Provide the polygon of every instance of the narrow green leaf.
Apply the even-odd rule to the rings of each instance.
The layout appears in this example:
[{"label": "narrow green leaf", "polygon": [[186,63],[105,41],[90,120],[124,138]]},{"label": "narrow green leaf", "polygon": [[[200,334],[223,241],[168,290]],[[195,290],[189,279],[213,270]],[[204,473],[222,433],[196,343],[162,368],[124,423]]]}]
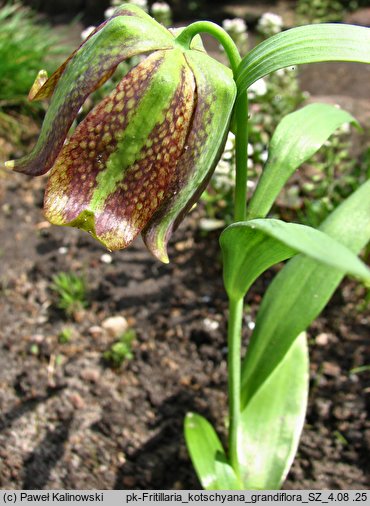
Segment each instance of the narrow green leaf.
[{"label": "narrow green leaf", "polygon": [[353,25],[339,24],[315,24],[290,29],[271,37],[258,45],[252,50],[247,55],[240,63],[236,78],[238,95],[260,78],[274,71],[292,65],[328,61],[348,61],[370,63],[370,29]]},{"label": "narrow green leaf", "polygon": [[224,284],[229,297],[236,299],[243,297],[256,278],[269,267],[298,253],[302,253],[326,265],[361,278],[370,281],[370,270],[359,260],[357,256],[342,244],[321,231],[302,225],[274,219],[257,219],[230,225],[221,235],[220,241],[224,260]]},{"label": "narrow green leaf", "polygon": [[[339,284],[343,276],[338,270],[321,264],[310,258],[298,256],[290,261],[275,278],[269,287],[264,297],[257,317],[256,324],[247,353],[242,366],[242,404],[244,408],[282,360],[296,338],[301,332],[307,328],[323,309]],[[347,199],[328,217],[319,229],[334,238],[355,253],[359,253],[370,239],[370,179]]]},{"label": "narrow green leaf", "polygon": [[265,217],[270,210],[276,198],[286,182],[296,169],[314,154],[334,132],[337,128],[346,123],[358,123],[349,113],[334,106],[326,104],[311,104],[284,117],[277,127],[271,140],[269,151],[269,157],[248,207],[247,215],[249,219]]},{"label": "narrow green leaf", "polygon": [[185,420],[184,431],[187,447],[194,467],[198,477],[204,489],[209,490],[221,489],[218,485],[218,477],[216,471],[216,458],[219,462],[218,469],[218,473],[221,479],[226,479],[223,475],[228,473],[228,470],[223,468],[225,467],[220,464],[228,462],[222,445],[212,425],[202,416],[194,413],[187,413]]},{"label": "narrow green leaf", "polygon": [[288,472],[296,452],[305,417],[307,403],[309,382],[309,363],[306,336],[303,332],[293,344],[283,359],[266,381],[258,390],[251,401],[242,412],[239,437],[239,450],[238,459],[241,477],[245,489],[259,489],[266,490],[279,489]]}]

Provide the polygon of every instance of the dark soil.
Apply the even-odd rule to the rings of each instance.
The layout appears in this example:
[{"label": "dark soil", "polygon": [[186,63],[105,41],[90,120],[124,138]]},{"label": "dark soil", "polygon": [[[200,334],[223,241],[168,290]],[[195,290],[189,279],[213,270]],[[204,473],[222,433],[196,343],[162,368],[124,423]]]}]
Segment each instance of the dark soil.
[{"label": "dark soil", "polygon": [[[185,413],[190,410],[202,413],[215,423],[222,435],[226,404],[226,350],[225,346],[226,300],[222,289],[217,236],[201,237],[196,229],[196,213],[189,217],[177,233],[171,249],[171,265],[161,265],[151,258],[140,242],[126,251],[111,254],[112,264],[101,262],[104,250],[88,236],[71,229],[47,227],[40,210],[44,179],[30,180],[19,175],[2,173],[1,258],[1,282],[0,429],[0,487],[35,489],[45,488],[88,489],[92,488],[185,489],[199,488],[184,445],[182,426]],[[350,369],[369,363],[368,333],[369,316],[355,308],[363,293],[355,283],[347,281],[336,294],[328,308],[310,330],[312,384],[308,416],[298,455],[285,488],[366,488],[368,481],[370,440],[369,407],[369,373],[350,374]],[[85,275],[90,291],[89,308],[68,321],[55,305],[56,299],[50,288],[52,274],[71,270]],[[103,352],[117,339],[102,328],[102,322],[111,315],[123,315],[138,334],[133,347],[134,359],[113,371],[102,359]],[[248,299],[254,313],[262,291],[271,278],[270,272],[254,289]],[[73,327],[73,337],[69,343],[60,345],[58,335],[65,326]]]},{"label": "dark soil", "polygon": [[[80,231],[49,226],[42,216],[44,177],[33,180],[13,173],[0,171],[0,283],[0,488],[33,489],[199,489],[200,485],[192,468],[185,446],[182,431],[184,415],[190,410],[201,413],[214,423],[222,436],[226,411],[226,299],[222,286],[217,234],[202,235],[196,227],[201,209],[196,209],[185,221],[171,241],[170,265],[161,265],[150,256],[139,240],[126,251],[110,254],[111,263],[106,263],[102,246]],[[311,362],[311,387],[308,414],[297,457],[284,487],[290,489],[364,489],[368,487],[370,471],[370,372],[351,373],[352,368],[370,364],[369,331],[370,314],[361,306],[365,289],[349,279],[342,284],[327,308],[309,330]],[[85,276],[89,290],[89,306],[68,319],[57,307],[55,293],[51,290],[52,276],[61,271],[71,271]],[[103,354],[118,338],[103,327],[107,317],[122,315],[137,334],[133,347],[133,358],[114,370],[103,359]],[[246,341],[262,294],[274,274],[270,271],[253,288],[247,300],[252,309],[244,324]],[[369,99],[368,81],[354,80],[361,91],[353,94],[350,87],[336,88],[333,76],[331,92],[356,105],[356,94],[362,100]],[[73,330],[70,342],[61,344],[59,335],[67,326]],[[314,82],[305,69],[304,83]],[[319,86],[310,93],[324,95]],[[364,72],[358,64],[352,72]]]}]

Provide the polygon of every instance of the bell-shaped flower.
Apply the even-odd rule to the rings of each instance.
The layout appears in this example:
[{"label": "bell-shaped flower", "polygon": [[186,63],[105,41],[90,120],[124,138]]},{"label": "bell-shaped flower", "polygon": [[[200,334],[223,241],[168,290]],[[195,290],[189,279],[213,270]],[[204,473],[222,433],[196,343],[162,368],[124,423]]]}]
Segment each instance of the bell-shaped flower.
[{"label": "bell-shaped flower", "polygon": [[[20,160],[7,162],[7,166],[19,172],[34,176],[50,172],[45,195],[44,210],[47,219],[53,224],[74,226],[85,230],[111,250],[123,249],[141,232],[147,247],[160,260],[167,262],[167,242],[172,232],[203,191],[221,155],[226,139],[236,92],[235,84],[230,70],[206,54],[201,44],[194,39],[190,49],[183,48],[177,42],[174,34],[159,24],[139,8],[131,4],[124,4],[116,10],[113,16],[97,28],[49,79],[40,72],[30,93],[30,99],[51,99],[38,141],[31,154]],[[94,108],[67,139],[68,132],[86,98],[112,75],[119,63],[139,53],[148,55],[139,64],[130,70],[113,91]]]}]

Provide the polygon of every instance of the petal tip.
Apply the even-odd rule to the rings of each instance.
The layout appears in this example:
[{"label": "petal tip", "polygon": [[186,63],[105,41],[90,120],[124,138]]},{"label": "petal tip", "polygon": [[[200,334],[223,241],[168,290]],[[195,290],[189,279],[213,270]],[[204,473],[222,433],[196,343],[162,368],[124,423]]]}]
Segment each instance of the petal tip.
[{"label": "petal tip", "polygon": [[31,101],[36,100],[38,99],[38,95],[41,89],[44,85],[48,79],[48,75],[47,71],[42,69],[38,73],[34,82],[30,90],[28,95],[28,99]]},{"label": "petal tip", "polygon": [[4,162],[6,163],[4,164],[6,168],[10,169],[14,169],[15,165],[15,161],[13,160],[9,160]]},{"label": "petal tip", "polygon": [[168,255],[167,249],[165,245],[156,245],[147,240],[147,239],[144,235],[143,237],[144,241],[147,248],[154,257],[160,261],[165,264],[169,264],[170,262]]}]

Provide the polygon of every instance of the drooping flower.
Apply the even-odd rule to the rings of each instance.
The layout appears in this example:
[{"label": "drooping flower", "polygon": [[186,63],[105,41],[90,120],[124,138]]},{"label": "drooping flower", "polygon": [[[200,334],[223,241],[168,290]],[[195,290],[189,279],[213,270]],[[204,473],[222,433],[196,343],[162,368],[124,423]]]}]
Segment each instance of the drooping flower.
[{"label": "drooping flower", "polygon": [[[115,11],[114,15],[99,26],[48,80],[40,73],[30,93],[30,99],[52,98],[38,140],[31,154],[20,160],[6,163],[16,171],[35,176],[43,174],[51,170],[45,194],[44,211],[47,219],[53,224],[74,226],[87,231],[111,250],[124,249],[141,232],[148,249],[160,260],[167,262],[167,242],[172,232],[203,191],[221,155],[227,136],[230,118],[236,94],[235,84],[230,70],[207,55],[200,42],[194,39],[190,49],[180,48],[173,34],[134,5],[124,4]],[[111,76],[120,62],[135,55],[151,53],[128,73],[111,93],[95,107],[77,127],[68,140],[67,134],[80,108],[88,96]]]}]

